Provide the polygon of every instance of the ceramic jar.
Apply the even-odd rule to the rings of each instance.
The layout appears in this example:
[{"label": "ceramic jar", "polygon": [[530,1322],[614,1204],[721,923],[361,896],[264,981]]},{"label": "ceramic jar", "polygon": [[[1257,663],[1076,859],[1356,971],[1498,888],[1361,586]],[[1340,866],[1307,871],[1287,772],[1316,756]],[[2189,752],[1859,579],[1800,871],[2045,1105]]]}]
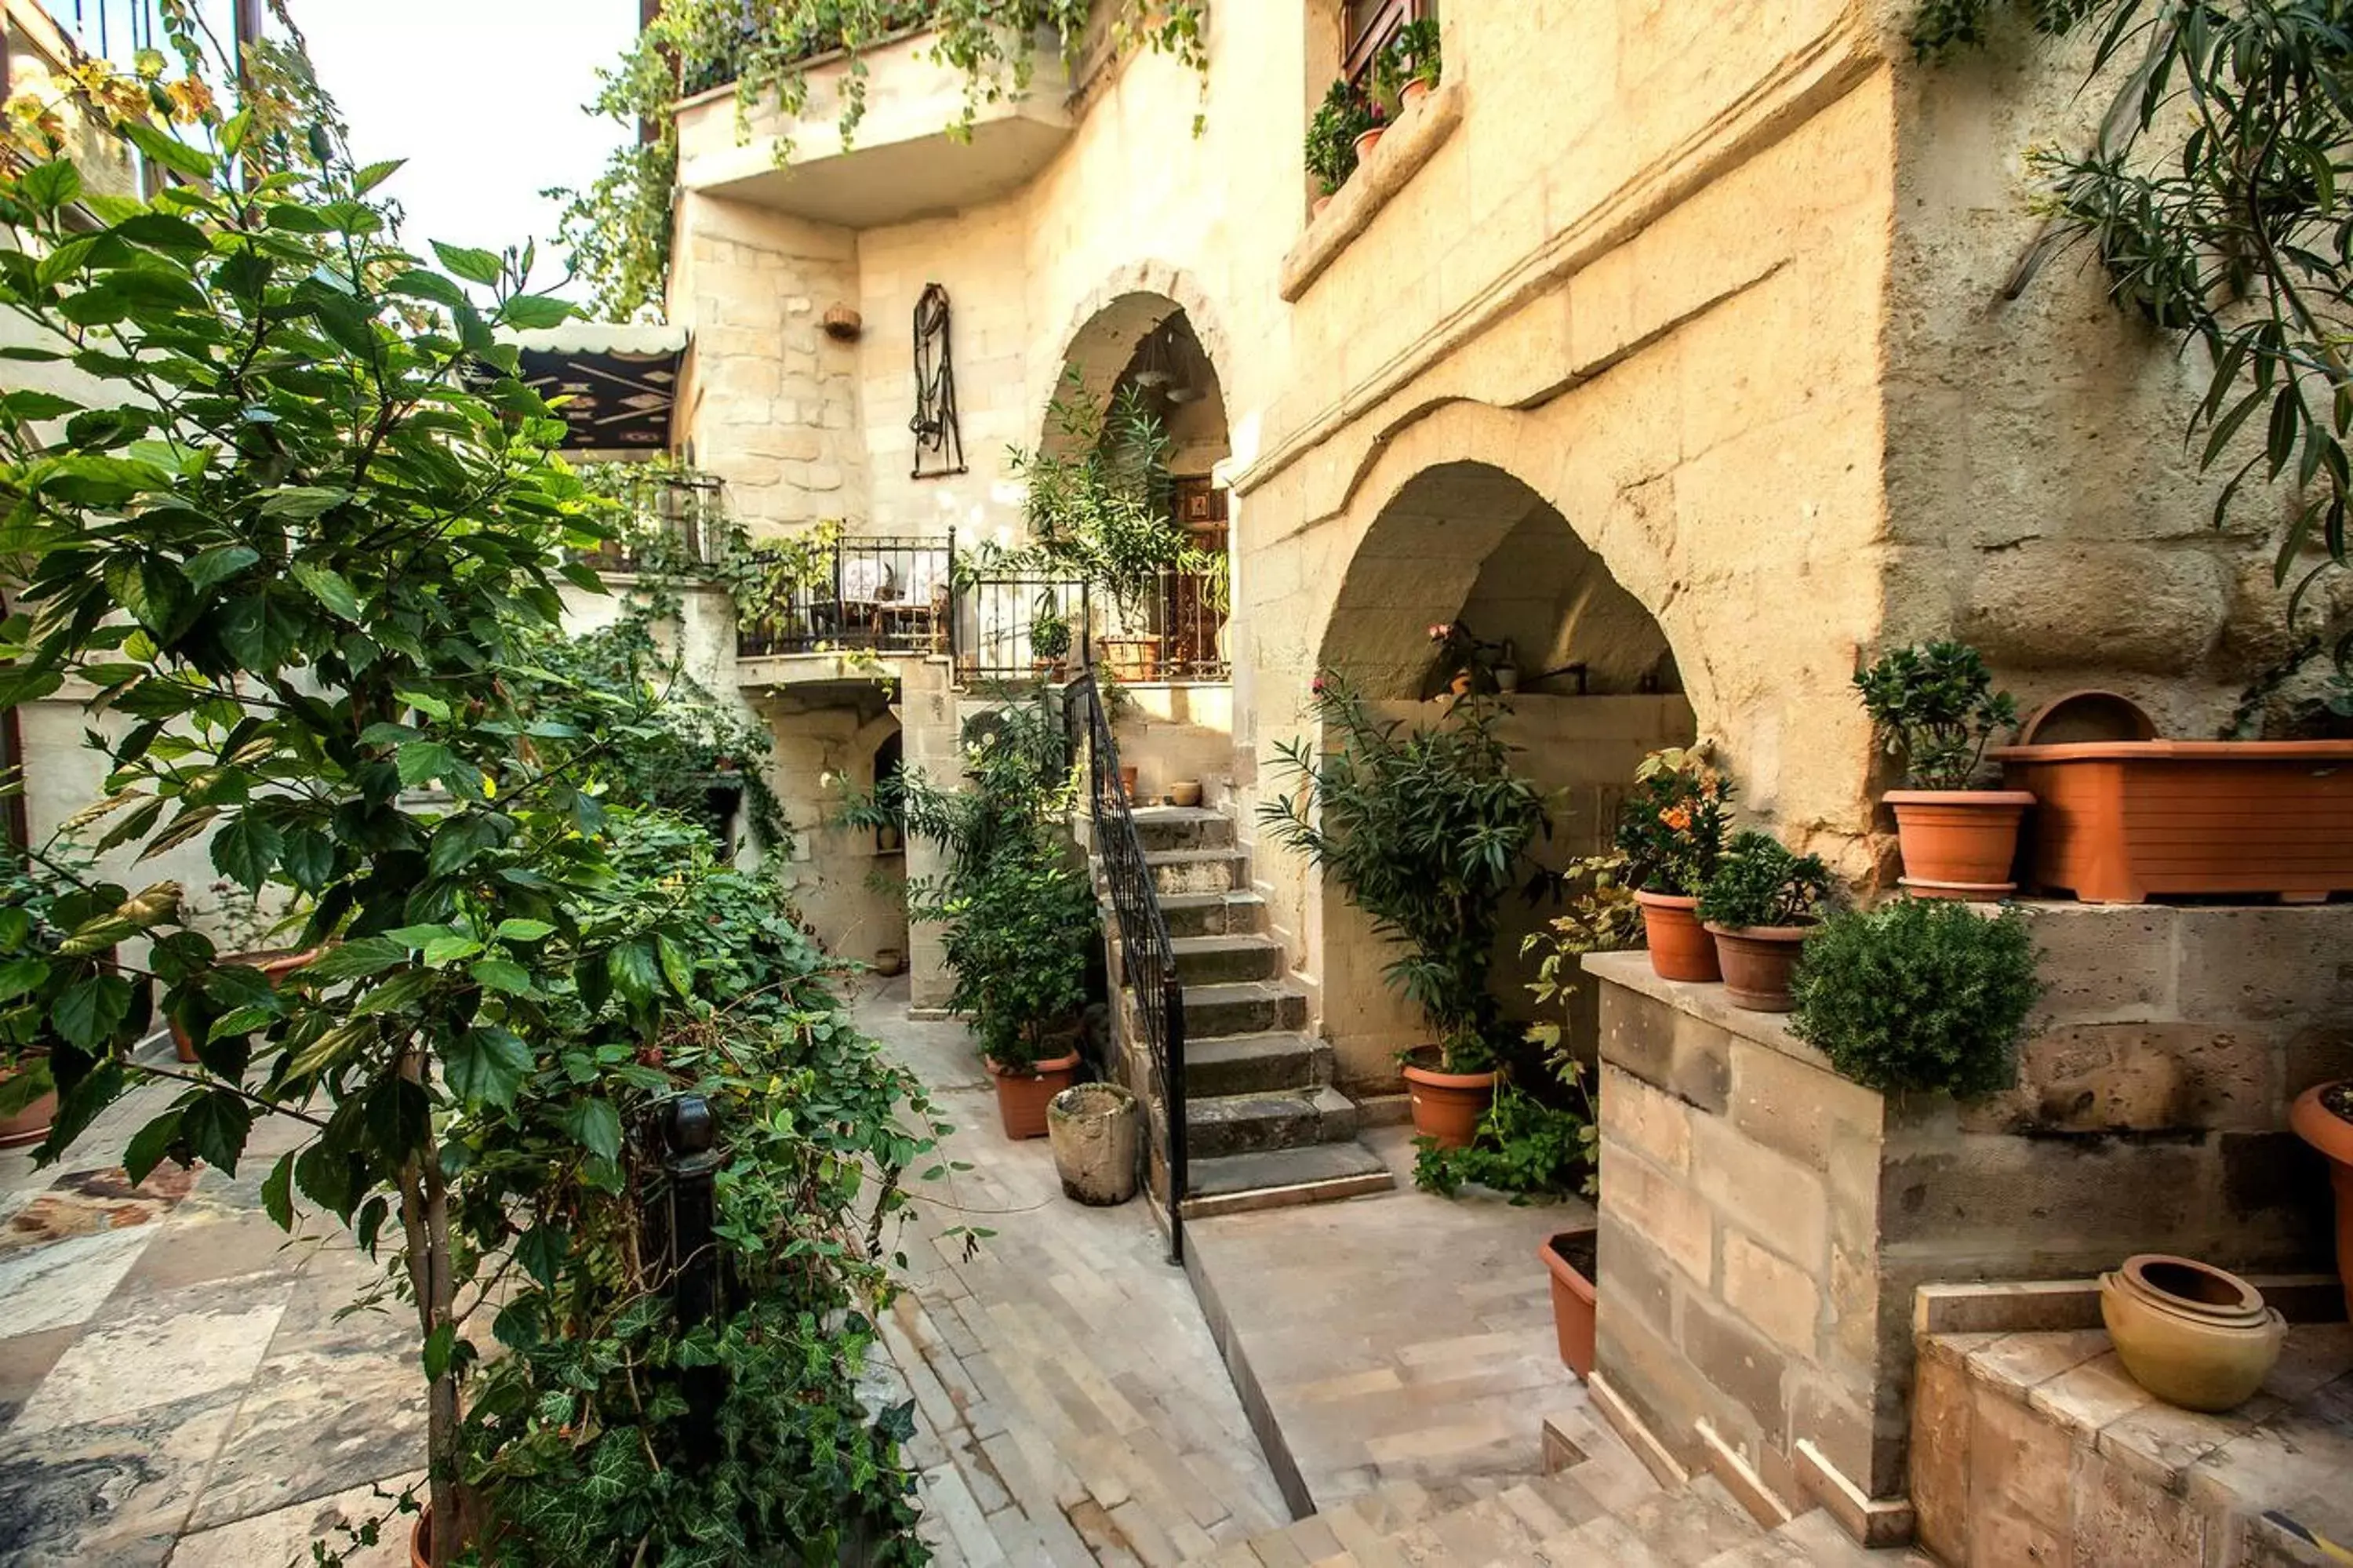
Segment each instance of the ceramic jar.
[{"label": "ceramic jar", "polygon": [[2230,1411],[2254,1394],[2279,1358],[2286,1323],[2253,1286],[2227,1272],[2187,1258],[2141,1254],[2101,1278],[2102,1317],[2126,1370],[2153,1396],[2187,1409],[2213,1413]]}]

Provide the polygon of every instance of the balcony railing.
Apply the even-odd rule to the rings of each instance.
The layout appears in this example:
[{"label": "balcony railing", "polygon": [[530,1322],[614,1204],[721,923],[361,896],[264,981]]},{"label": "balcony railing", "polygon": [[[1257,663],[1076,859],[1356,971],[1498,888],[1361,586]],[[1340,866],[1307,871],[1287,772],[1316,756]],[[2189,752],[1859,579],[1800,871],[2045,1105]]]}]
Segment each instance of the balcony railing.
[{"label": "balcony railing", "polygon": [[628,535],[583,554],[582,561],[602,573],[636,573],[654,564],[685,571],[715,564],[726,521],[721,482],[714,476],[647,465],[606,464],[604,488],[615,494],[634,520]]},{"label": "balcony railing", "polygon": [[170,50],[162,25],[158,0],[46,0],[46,9],[52,19],[86,55],[108,60],[119,68],[131,68],[141,49]]},{"label": "balcony railing", "polygon": [[947,540],[876,537],[839,540],[824,553],[831,572],[797,585],[757,618],[738,622],[738,654],[744,658],[841,652],[944,656],[955,646],[955,600],[950,588],[953,535]]},{"label": "balcony railing", "polygon": [[[1007,681],[1041,679],[1060,682],[1073,677],[1083,663],[1083,641],[1091,623],[1092,601],[1085,582],[1018,574],[981,577],[967,583],[960,596],[961,635],[956,641],[955,683],[965,687]],[[1058,640],[1050,630],[1056,625],[1062,629]]]}]

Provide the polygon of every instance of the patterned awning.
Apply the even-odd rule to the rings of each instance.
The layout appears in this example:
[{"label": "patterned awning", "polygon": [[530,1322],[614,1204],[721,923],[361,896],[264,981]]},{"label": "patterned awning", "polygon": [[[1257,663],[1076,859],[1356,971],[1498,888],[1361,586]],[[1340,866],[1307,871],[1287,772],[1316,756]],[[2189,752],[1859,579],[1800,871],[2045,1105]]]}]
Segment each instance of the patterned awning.
[{"label": "patterned awning", "polygon": [[545,330],[512,334],[511,339],[521,349],[523,379],[549,399],[564,398],[560,409],[569,427],[564,449],[575,451],[660,451],[668,449],[681,364],[690,335],[682,326],[604,323],[581,321]]}]

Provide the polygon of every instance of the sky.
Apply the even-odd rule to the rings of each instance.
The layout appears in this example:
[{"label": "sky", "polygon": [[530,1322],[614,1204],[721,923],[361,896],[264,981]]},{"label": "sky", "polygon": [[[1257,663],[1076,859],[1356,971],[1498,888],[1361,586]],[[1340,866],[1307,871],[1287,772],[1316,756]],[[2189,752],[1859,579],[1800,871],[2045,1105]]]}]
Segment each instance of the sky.
[{"label": "sky", "polygon": [[[609,151],[630,132],[581,111],[595,89],[595,69],[615,60],[636,35],[638,0],[292,0],[289,9],[306,36],[322,81],[341,103],[359,163],[405,156],[408,164],[382,188],[406,210],[406,241],[416,249],[433,238],[494,249],[554,234],[560,207],[538,195],[546,186],[584,186],[595,177]],[[550,285],[562,274],[562,258],[543,249],[540,281]]]}]

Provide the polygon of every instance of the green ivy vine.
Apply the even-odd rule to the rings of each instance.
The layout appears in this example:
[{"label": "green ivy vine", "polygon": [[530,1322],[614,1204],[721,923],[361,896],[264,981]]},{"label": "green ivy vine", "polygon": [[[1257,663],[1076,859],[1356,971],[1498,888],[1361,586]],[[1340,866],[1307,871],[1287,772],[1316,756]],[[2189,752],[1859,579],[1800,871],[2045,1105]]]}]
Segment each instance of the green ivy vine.
[{"label": "green ivy vine", "polygon": [[[966,134],[982,105],[1026,93],[1035,75],[1038,36],[1050,32],[1065,63],[1076,62],[1096,0],[671,0],[615,67],[601,71],[590,111],[620,122],[631,134],[587,189],[548,192],[567,201],[558,237],[594,291],[596,312],[616,322],[660,312],[667,283],[679,156],[676,114],[683,100],[733,82],[740,134],[747,134],[751,113],[768,107],[796,117],[808,106],[810,67],[836,54],[849,58],[839,130],[848,148],[864,114],[868,82],[867,52],[913,31],[931,30],[927,58],[959,71],[966,87],[963,113],[954,131]],[[1107,35],[1114,58],[1138,48],[1171,56],[1206,79],[1205,0],[1111,0]],[[778,163],[789,157],[789,143],[778,141]]]}]

